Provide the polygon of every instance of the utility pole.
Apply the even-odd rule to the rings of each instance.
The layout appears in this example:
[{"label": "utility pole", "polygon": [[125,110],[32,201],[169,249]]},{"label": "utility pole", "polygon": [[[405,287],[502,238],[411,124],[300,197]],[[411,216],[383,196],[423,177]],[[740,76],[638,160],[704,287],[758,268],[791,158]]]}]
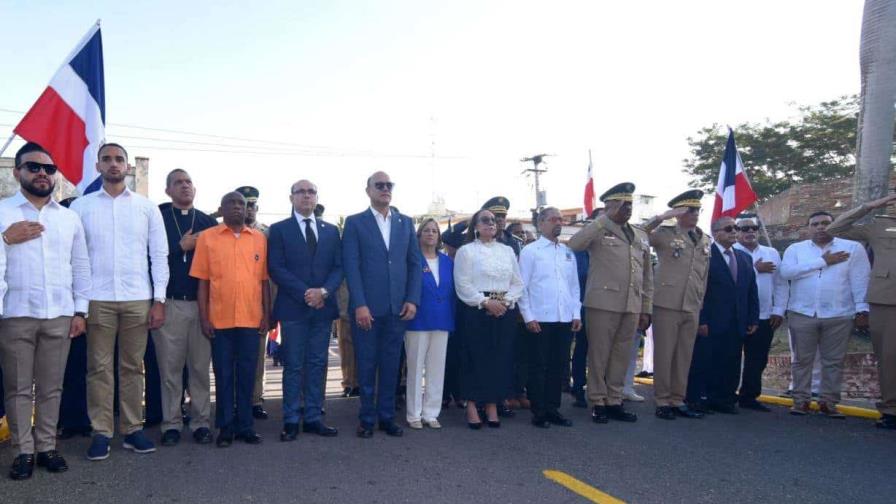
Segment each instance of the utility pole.
[{"label": "utility pole", "polygon": [[534,174],[535,196],[535,207],[531,209],[532,215],[532,224],[537,228],[537,217],[539,210],[547,204],[546,199],[546,195],[540,188],[540,182],[539,175],[547,171],[547,167],[538,167],[544,164],[544,158],[552,155],[542,153],[521,159],[520,162],[532,162],[533,166],[523,170],[522,174],[526,174],[530,173]]}]

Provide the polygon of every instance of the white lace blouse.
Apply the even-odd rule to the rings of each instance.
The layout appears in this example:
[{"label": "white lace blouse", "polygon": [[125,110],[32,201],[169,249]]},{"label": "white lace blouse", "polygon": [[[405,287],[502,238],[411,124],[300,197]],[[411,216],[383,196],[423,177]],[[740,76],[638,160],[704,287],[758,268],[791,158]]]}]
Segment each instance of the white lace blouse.
[{"label": "white lace blouse", "polygon": [[483,292],[505,292],[505,300],[510,302],[512,307],[520,298],[523,291],[523,285],[517,260],[513,250],[508,246],[493,240],[487,243],[476,240],[459,248],[455,258],[454,275],[455,287],[458,297],[466,304],[473,307],[479,306],[486,298]]}]

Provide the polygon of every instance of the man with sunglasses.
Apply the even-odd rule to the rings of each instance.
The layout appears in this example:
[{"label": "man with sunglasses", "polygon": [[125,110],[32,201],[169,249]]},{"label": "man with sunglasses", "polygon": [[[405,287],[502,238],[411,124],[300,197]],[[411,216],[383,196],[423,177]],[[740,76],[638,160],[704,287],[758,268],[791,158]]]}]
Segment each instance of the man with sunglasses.
[{"label": "man with sunglasses", "polygon": [[867,299],[870,305],[869,323],[875,354],[878,362],[879,380],[882,398],[878,408],[883,417],[877,423],[877,427],[896,430],[896,328],[896,264],[896,215],[876,215],[869,220],[861,222],[864,217],[873,211],[891,207],[896,201],[896,193],[891,193],[885,197],[869,202],[839,216],[826,230],[834,236],[864,241],[873,249],[874,257]]},{"label": "man with sunglasses", "polygon": [[[0,365],[5,371],[3,390],[13,448],[18,453],[8,475],[15,480],[30,479],[35,463],[53,473],[67,471],[67,463],[56,450],[56,431],[65,367],[71,341],[85,332],[90,282],[90,267],[84,230],[78,215],[53,200],[58,171],[47,151],[35,143],[27,143],[16,153],[14,175],[20,185],[20,191],[0,203],[0,228],[5,246],[5,267],[0,284],[5,284],[0,329]],[[32,429],[32,410],[34,414],[34,425]]]},{"label": "man with sunglasses", "polygon": [[[655,282],[653,319],[654,353],[653,365],[656,409],[654,414],[659,418],[673,421],[676,417],[693,418],[702,418],[703,414],[688,408],[684,401],[687,388],[688,375],[697,332],[700,310],[706,288],[709,265],[711,241],[697,225],[701,208],[702,190],[688,190],[669,201],[670,210],[649,221],[646,227],[658,259]],[[674,218],[676,225],[659,227],[662,222]]]},{"label": "man with sunglasses", "polygon": [[810,413],[811,374],[816,352],[820,353],[822,369],[819,411],[830,418],[844,418],[835,405],[840,402],[842,383],[842,362],[848,348],[848,342],[854,327],[867,328],[869,307],[866,298],[870,273],[870,264],[864,247],[857,242],[834,237],[826,231],[833,221],[832,215],[823,210],[809,216],[807,225],[810,239],[792,244],[785,251],[780,270],[782,279],[790,281],[787,315],[792,338],[794,356],[792,366],[794,404],[790,412],[796,416]]},{"label": "man with sunglasses", "polygon": [[756,278],[759,301],[759,326],[756,333],[747,337],[744,341],[743,349],[744,361],[740,389],[738,395],[739,407],[769,413],[771,409],[756,400],[762,392],[762,375],[767,365],[769,351],[775,331],[781,326],[789,294],[789,283],[781,277],[779,270],[781,260],[779,252],[772,247],[761,245],[758,241],[758,232],[760,228],[757,218],[743,218],[738,221],[736,249],[740,250],[751,256]]},{"label": "man with sunglasses", "polygon": [[394,184],[386,173],[379,171],[367,178],[366,191],[370,201],[370,208],[346,218],[343,236],[343,266],[350,294],[350,314],[353,319],[352,332],[356,355],[361,404],[357,434],[360,438],[372,438],[374,423],[389,436],[403,436],[403,430],[395,422],[395,395],[406,322],[414,318],[421,294],[421,257],[412,219],[390,206]]}]

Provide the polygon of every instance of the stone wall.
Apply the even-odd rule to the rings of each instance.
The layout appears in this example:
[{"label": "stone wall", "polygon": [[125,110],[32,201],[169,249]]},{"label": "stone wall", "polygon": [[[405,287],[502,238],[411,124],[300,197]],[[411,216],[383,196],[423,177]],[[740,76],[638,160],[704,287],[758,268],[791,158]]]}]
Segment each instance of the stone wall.
[{"label": "stone wall", "polygon": [[[873,354],[861,352],[846,354],[843,365],[843,382],[842,391],[844,399],[861,399],[874,401],[880,397],[877,362]],[[791,377],[791,369],[790,354],[769,356],[768,366],[763,377],[764,387],[779,390],[787,390]]]}]

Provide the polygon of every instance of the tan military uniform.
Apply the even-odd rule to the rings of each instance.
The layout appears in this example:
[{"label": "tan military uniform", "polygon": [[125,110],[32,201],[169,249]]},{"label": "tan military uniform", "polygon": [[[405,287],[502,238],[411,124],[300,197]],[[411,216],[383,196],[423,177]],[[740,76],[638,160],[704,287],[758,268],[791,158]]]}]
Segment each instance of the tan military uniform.
[{"label": "tan military uniform", "polygon": [[[269,333],[266,333],[260,337],[259,348],[253,391],[252,406],[262,406],[264,395],[265,363],[266,347]],[[266,238],[269,238],[269,226],[255,221],[251,227],[262,232]],[[270,284],[272,287],[271,302],[272,307],[276,294],[276,288],[271,280]]]},{"label": "tan military uniform", "polygon": [[654,373],[655,401],[658,407],[667,406],[677,407],[683,405],[687,386],[687,381],[699,320],[699,315],[707,285],[711,240],[698,228],[693,231],[693,238],[677,225],[658,228],[650,234],[649,241],[656,251],[658,263],[655,275],[655,289],[653,299]]},{"label": "tan military uniform", "polygon": [[587,382],[588,401],[594,406],[621,405],[623,384],[640,313],[650,314],[652,307],[653,279],[648,238],[643,230],[626,224],[627,231],[604,215],[600,217],[572,237],[567,245],[575,251],[588,250],[591,257],[584,300],[587,327],[589,372]]},{"label": "tan military uniform", "polygon": [[874,351],[878,361],[879,378],[882,400],[877,406],[881,414],[896,415],[896,216],[875,216],[866,224],[853,224],[869,212],[864,206],[840,215],[826,230],[834,236],[862,241],[870,245],[873,250],[874,256],[870,282],[866,297],[867,301],[870,305],[870,329]]}]

